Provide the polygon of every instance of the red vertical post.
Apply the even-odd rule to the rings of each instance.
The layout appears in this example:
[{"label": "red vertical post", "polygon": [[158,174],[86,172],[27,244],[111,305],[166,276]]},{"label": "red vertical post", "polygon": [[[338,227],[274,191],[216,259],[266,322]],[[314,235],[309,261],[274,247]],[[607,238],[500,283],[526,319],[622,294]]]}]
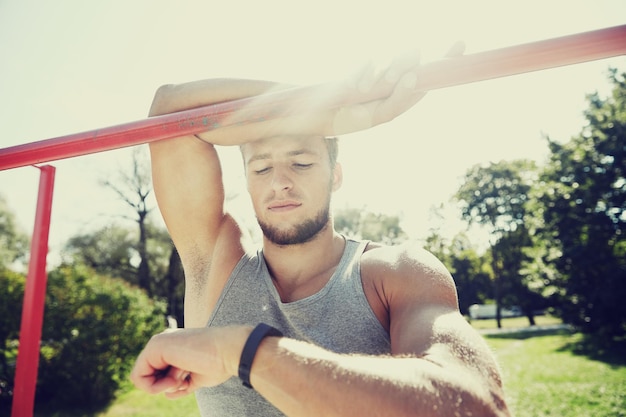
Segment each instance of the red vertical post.
[{"label": "red vertical post", "polygon": [[39,351],[43,320],[47,279],[46,264],[53,192],[54,187],[55,167],[46,165],[38,168],[41,169],[35,222],[32,239],[28,274],[25,287],[16,370],[11,417],[32,417],[34,410],[34,401],[39,359]]}]

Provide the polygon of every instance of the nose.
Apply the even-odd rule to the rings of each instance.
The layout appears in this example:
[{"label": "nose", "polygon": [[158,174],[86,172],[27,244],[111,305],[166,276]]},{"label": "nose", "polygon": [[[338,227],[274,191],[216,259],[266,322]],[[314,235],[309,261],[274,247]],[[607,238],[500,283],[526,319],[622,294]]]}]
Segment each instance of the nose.
[{"label": "nose", "polygon": [[278,192],[292,189],[293,184],[290,177],[286,171],[286,170],[276,167],[272,173],[272,180],[271,184],[274,191]]}]

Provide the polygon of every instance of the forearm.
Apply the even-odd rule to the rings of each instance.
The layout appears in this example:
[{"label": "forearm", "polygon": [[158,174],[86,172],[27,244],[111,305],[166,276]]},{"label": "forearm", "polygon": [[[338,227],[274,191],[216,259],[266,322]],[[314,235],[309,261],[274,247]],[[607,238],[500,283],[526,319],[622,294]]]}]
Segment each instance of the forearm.
[{"label": "forearm", "polygon": [[259,80],[247,80],[222,78],[195,81],[181,84],[169,84],[161,86],[155,94],[149,115],[154,116],[181,111],[223,102],[231,101],[258,95],[290,87],[289,85]]},{"label": "forearm", "polygon": [[[446,353],[398,357],[344,355],[331,352],[310,344],[286,338],[266,337],[259,346],[251,368],[250,381],[255,390],[289,417],[326,416],[483,416],[509,416],[497,375],[489,375],[491,371],[482,369],[483,365],[467,366],[467,358],[463,361],[450,358]],[[153,337],[139,357],[131,375],[133,382],[140,388],[152,393],[168,391],[171,398],[181,397],[203,386],[215,386],[238,374],[239,358],[252,328],[236,326],[221,328],[187,329],[171,333],[164,333]],[[165,369],[168,377],[162,377]],[[472,356],[467,350],[465,356]]]},{"label": "forearm", "polygon": [[[292,87],[291,85],[259,80],[227,79],[209,79],[174,85],[162,85],[155,94],[149,115],[154,116],[178,112],[201,107],[253,97],[261,97],[266,94]],[[211,144],[227,146],[232,145],[238,145],[272,135],[294,133],[305,133],[303,125],[314,125],[315,117],[309,115],[305,116],[285,117],[275,120],[258,120],[258,106],[263,104],[258,104],[250,108],[242,107],[235,111],[223,115],[218,125],[212,122],[209,129],[196,135],[201,139]]]},{"label": "forearm", "polygon": [[[254,98],[244,106],[240,106],[220,116],[219,122],[212,121],[209,129],[196,135],[201,139],[215,145],[238,145],[273,136],[335,136],[359,131],[389,121],[419,100],[423,94],[414,92],[404,78],[394,87],[394,82],[383,82],[374,90],[382,90],[374,95],[371,90],[362,91],[345,82],[325,85],[309,92],[307,98],[279,103],[269,94],[292,87],[292,85],[256,80],[228,79],[213,79],[198,81],[177,85],[164,85],[157,90],[150,111],[150,117],[246,98]],[[336,97],[351,96],[346,105],[337,107]],[[274,108],[272,116],[268,112],[267,107]]]},{"label": "forearm", "polygon": [[494,401],[488,387],[463,368],[442,367],[423,358],[411,357],[378,357],[339,355],[308,344],[288,339],[269,338],[261,345],[254,362],[251,375],[252,384],[258,392],[289,416],[419,416],[508,415],[503,411],[499,411],[498,401]]}]

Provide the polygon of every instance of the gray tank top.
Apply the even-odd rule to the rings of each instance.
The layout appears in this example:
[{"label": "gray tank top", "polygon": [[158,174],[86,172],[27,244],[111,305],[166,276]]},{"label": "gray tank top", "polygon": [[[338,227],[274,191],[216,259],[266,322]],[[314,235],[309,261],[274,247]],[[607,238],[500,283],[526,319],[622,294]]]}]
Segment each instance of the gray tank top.
[{"label": "gray tank top", "polygon": [[[273,283],[261,250],[256,253],[244,255],[233,271],[208,322],[208,327],[240,324],[254,326],[261,321],[279,329],[287,337],[309,342],[338,353],[345,353],[377,355],[390,353],[390,340],[389,335],[375,316],[365,296],[360,275],[360,259],[368,242],[346,239],[346,247],[335,272],[326,285],[317,293],[292,303],[283,303]],[[196,391],[196,398],[202,416],[240,416],[271,417],[284,415],[256,392],[243,386],[238,378],[233,377],[221,385]]]}]

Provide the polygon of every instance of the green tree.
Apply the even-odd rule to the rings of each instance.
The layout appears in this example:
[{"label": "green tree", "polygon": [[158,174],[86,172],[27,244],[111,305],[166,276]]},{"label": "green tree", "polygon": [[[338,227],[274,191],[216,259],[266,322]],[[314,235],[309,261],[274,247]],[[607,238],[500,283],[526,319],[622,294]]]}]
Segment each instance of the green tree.
[{"label": "green tree", "polygon": [[375,213],[359,209],[347,208],[334,211],[334,222],[336,230],[349,236],[373,241],[391,245],[398,244],[409,238],[400,225],[401,220],[400,216]]},{"label": "green tree", "polygon": [[558,310],[564,320],[606,339],[626,333],[626,243],[625,235],[626,213],[626,74],[613,69],[609,76],[614,86],[610,96],[602,100],[597,93],[588,96],[589,107],[585,113],[587,125],[580,134],[563,144],[548,139],[551,155],[537,188],[537,205],[534,210],[542,217],[537,227],[542,239],[551,244],[543,246],[543,252],[535,254],[535,261],[543,267],[534,267],[535,271],[544,272],[543,278],[559,301]]},{"label": "green tree", "polygon": [[137,274],[138,254],[136,247],[136,231],[128,228],[112,224],[94,232],[70,237],[63,250],[63,257],[66,263],[76,263],[85,265],[102,275],[121,278],[134,285],[139,285]]},{"label": "green tree", "polygon": [[[40,351],[40,360],[36,394],[37,408],[52,410],[65,410],[77,407],[94,409],[105,406],[124,384],[136,357],[151,336],[163,330],[165,326],[164,305],[148,298],[146,293],[122,280],[100,276],[84,266],[62,266],[49,273]],[[0,366],[0,410],[7,410],[11,401],[11,389],[14,378],[25,277],[7,270],[0,270]]]},{"label": "green tree", "polygon": [[135,223],[137,227],[130,228],[119,224],[112,224],[100,230],[71,238],[65,248],[65,254],[68,261],[82,263],[102,274],[121,278],[145,290],[150,296],[167,300],[168,306],[168,314],[175,317],[179,323],[183,323],[184,276],[180,259],[166,230],[155,226],[150,219],[150,215],[154,208],[149,204],[149,198],[152,193],[152,187],[149,163],[141,151],[140,147],[133,152],[130,168],[119,170],[115,179],[102,180],[101,184],[114,192],[130,214],[118,216]]},{"label": "green tree", "polygon": [[19,336],[25,280],[25,276],[0,266],[0,415],[4,415],[2,411],[8,411],[11,403],[14,377],[16,354],[17,356],[17,341]]},{"label": "green tree", "polygon": [[[120,278],[134,285],[139,286],[139,273],[140,259],[137,234],[137,229],[113,224],[89,234],[78,235],[70,238],[64,248],[63,258],[67,264],[80,264],[85,265],[102,275]],[[150,291],[152,297],[167,300],[168,314],[176,318],[180,324],[184,323],[183,310],[184,286],[184,277],[179,257],[166,230],[154,226],[148,222],[144,226],[147,239],[145,243],[145,255],[150,271]]]},{"label": "green tree", "polygon": [[14,370],[23,300],[25,276],[10,269],[18,262],[25,262],[28,251],[29,237],[17,226],[14,213],[9,207],[5,199],[0,194],[0,414],[8,411],[11,403],[14,374]]},{"label": "green tree", "polygon": [[468,170],[463,183],[456,194],[456,198],[461,204],[462,216],[470,224],[478,224],[489,228],[492,237],[491,244],[492,269],[494,274],[494,296],[497,307],[497,324],[501,328],[501,317],[500,310],[503,294],[503,279],[515,276],[519,271],[505,271],[505,253],[500,251],[506,247],[502,245],[498,248],[497,243],[504,237],[514,232],[523,224],[526,211],[525,206],[531,186],[535,178],[536,166],[532,161],[522,160],[518,160],[509,162],[505,161],[483,165],[476,165]]},{"label": "green tree", "polygon": [[152,226],[150,223],[148,229],[147,254],[151,271],[151,276],[153,277],[152,290],[153,296],[166,300],[167,304],[167,313],[178,321],[178,327],[184,327],[184,291],[185,287],[184,272],[179,255],[166,229]]},{"label": "green tree", "polygon": [[534,314],[537,310],[544,309],[547,305],[541,291],[536,290],[534,286],[530,283],[524,273],[524,266],[529,261],[528,251],[532,244],[532,239],[524,223],[502,237],[491,250],[495,250],[499,255],[501,266],[500,270],[502,286],[502,301],[503,305],[508,307],[519,306],[529,320],[529,325],[535,325]]},{"label": "green tree", "polygon": [[0,266],[4,265],[8,267],[17,261],[24,260],[25,256],[28,251],[29,239],[27,235],[17,227],[14,213],[9,208],[5,199],[0,194]]},{"label": "green tree", "polygon": [[60,408],[79,406],[97,407],[106,405],[126,380],[136,357],[150,337],[165,328],[165,310],[163,305],[148,298],[144,292],[122,280],[99,276],[89,269],[81,266],[63,266],[49,273],[44,324],[42,335],[41,358],[37,390],[38,403]]},{"label": "green tree", "polygon": [[137,275],[138,285],[152,295],[152,278],[149,264],[148,253],[148,235],[147,228],[148,216],[154,208],[149,206],[148,199],[152,191],[150,171],[146,158],[140,154],[141,148],[135,148],[132,157],[132,164],[130,172],[123,170],[118,173],[119,177],[117,181],[103,180],[102,184],[115,192],[121,200],[133,211],[133,215],[130,219],[136,222],[138,227],[138,239],[135,246],[138,257]]},{"label": "green tree", "polygon": [[479,254],[466,235],[462,233],[454,237],[449,244],[435,233],[431,233],[426,241],[425,248],[431,252],[440,259],[452,274],[456,285],[461,314],[469,315],[469,306],[478,303],[483,303],[489,299],[493,299],[493,289],[490,276],[491,270],[484,257]]}]

